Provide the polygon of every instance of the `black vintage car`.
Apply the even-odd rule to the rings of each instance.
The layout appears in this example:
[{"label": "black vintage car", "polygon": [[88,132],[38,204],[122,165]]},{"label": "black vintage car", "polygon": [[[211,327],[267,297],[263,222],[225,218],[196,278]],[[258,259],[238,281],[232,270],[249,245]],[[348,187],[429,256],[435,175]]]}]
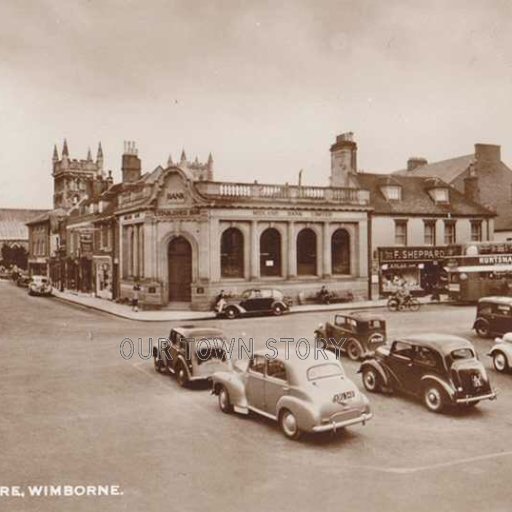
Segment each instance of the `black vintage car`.
[{"label": "black vintage car", "polygon": [[384,318],[374,315],[366,313],[349,313],[345,314],[336,314],[332,322],[327,322],[319,326],[314,334],[316,339],[324,343],[327,349],[337,351],[344,353],[352,360],[357,360],[372,355],[377,348],[386,343],[386,323]]},{"label": "black vintage car", "polygon": [[232,319],[242,316],[247,316],[263,314],[271,314],[279,316],[288,311],[292,300],[284,296],[279,290],[254,288],[250,289],[244,291],[239,299],[228,299],[220,311],[217,312],[217,316]]},{"label": "black vintage car", "polygon": [[501,296],[490,296],[479,299],[477,306],[476,318],[474,323],[473,328],[480,337],[489,337],[492,335],[501,335],[512,331],[512,298]]},{"label": "black vintage car", "polygon": [[406,337],[395,341],[390,345],[378,348],[374,357],[363,362],[359,371],[366,389],[371,392],[388,392],[399,391],[421,397],[426,407],[433,412],[441,412],[447,405],[464,406],[475,406],[480,400],[496,398],[496,393],[492,389],[483,365],[477,358],[474,347],[469,341],[456,336],[441,334],[426,334]]},{"label": "black vintage car", "polygon": [[157,372],[167,372],[175,376],[179,385],[185,387],[192,381],[209,379],[214,372],[225,370],[227,357],[226,350],[227,346],[225,336],[222,330],[209,327],[185,326],[174,328],[170,331],[169,338],[164,341],[157,347],[153,347],[154,368]]}]

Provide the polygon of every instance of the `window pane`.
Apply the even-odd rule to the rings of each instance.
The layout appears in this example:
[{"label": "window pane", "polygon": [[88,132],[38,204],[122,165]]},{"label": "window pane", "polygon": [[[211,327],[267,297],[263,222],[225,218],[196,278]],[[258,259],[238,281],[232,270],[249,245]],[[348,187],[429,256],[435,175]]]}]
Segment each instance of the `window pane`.
[{"label": "window pane", "polygon": [[262,234],[260,240],[260,272],[261,276],[281,276],[281,235],[275,228],[267,228]]},{"label": "window pane", "polygon": [[244,244],[243,235],[240,230],[233,228],[229,228],[222,234],[221,243],[221,273],[222,277],[233,278],[241,278],[244,274]]},{"label": "window pane", "polygon": [[314,231],[310,229],[303,229],[299,234],[297,238],[297,269],[298,275],[316,275],[317,269],[317,258],[316,235]]},{"label": "window pane", "polygon": [[350,237],[347,231],[343,229],[338,229],[333,235],[331,241],[332,272],[334,274],[350,274]]},{"label": "window pane", "polygon": [[481,241],[482,239],[482,223],[479,221],[474,221],[472,222],[471,223],[471,241]]},{"label": "window pane", "polygon": [[425,245],[435,245],[435,222],[429,221],[425,221],[424,226],[424,241]]},{"label": "window pane", "polygon": [[407,222],[405,221],[395,221],[395,244],[398,245],[407,245]]}]

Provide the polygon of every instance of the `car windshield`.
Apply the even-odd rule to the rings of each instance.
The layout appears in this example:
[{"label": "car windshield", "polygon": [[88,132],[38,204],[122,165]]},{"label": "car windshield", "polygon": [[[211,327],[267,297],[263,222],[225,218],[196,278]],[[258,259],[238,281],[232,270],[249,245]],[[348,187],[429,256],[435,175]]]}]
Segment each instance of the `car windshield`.
[{"label": "car windshield", "polygon": [[307,377],[309,381],[313,381],[319,379],[343,376],[343,372],[341,366],[335,363],[326,363],[310,367],[307,371]]},{"label": "car windshield", "polygon": [[472,350],[469,348],[462,348],[451,351],[451,356],[453,360],[470,359],[474,358],[474,354]]},{"label": "car windshield", "polygon": [[226,341],[221,338],[202,338],[197,340],[196,341],[196,355],[198,363],[199,364],[215,359],[221,361],[226,362],[226,353],[224,349],[226,345]]}]

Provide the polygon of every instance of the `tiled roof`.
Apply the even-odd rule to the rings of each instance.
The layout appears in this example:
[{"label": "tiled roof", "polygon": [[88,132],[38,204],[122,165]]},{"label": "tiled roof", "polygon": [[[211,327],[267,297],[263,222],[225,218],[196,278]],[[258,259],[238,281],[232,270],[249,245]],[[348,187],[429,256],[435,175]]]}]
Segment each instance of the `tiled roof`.
[{"label": "tiled roof", "polygon": [[361,173],[356,175],[361,187],[370,190],[370,203],[376,214],[417,215],[445,215],[449,213],[453,215],[460,215],[491,216],[495,214],[482,206],[468,199],[461,193],[445,183],[449,190],[450,201],[446,204],[435,203],[428,191],[432,184],[427,178],[411,176],[392,175],[392,184],[402,186],[402,199],[387,201],[381,190],[382,185],[388,184],[389,175],[366,173]]},{"label": "tiled roof", "polygon": [[393,173],[394,175],[409,176],[424,177],[431,176],[438,177],[448,183],[450,183],[456,179],[459,175],[466,171],[470,164],[475,160],[475,154],[471,154],[420,166],[410,172],[406,169],[397,171]]},{"label": "tiled roof", "polygon": [[15,240],[28,240],[28,230],[26,223],[31,220],[48,212],[45,210],[17,209],[0,209],[0,241]]}]

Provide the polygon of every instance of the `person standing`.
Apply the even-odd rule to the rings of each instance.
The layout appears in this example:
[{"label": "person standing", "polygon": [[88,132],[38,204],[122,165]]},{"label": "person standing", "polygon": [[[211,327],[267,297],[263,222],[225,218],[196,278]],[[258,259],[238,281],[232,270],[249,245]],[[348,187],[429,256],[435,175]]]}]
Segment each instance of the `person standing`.
[{"label": "person standing", "polygon": [[141,287],[138,280],[136,280],[134,284],[133,290],[132,305],[132,310],[136,312],[138,312]]}]

